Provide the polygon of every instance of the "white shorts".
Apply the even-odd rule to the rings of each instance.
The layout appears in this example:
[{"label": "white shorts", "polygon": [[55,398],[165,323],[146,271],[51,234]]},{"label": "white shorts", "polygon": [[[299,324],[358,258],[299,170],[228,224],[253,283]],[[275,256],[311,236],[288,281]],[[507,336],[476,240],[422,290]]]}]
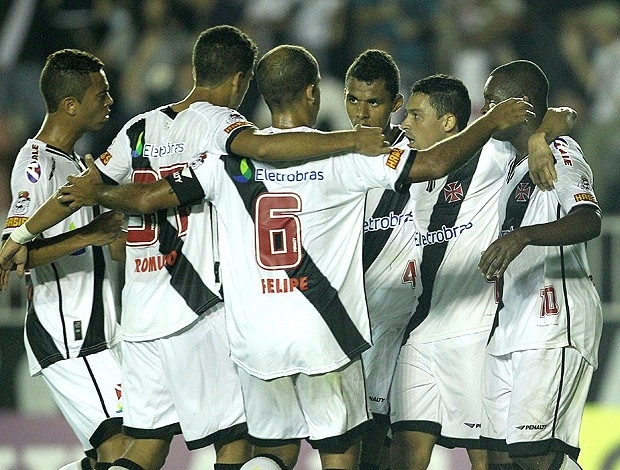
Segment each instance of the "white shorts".
[{"label": "white shorts", "polygon": [[488,331],[414,345],[411,338],[402,348],[397,363],[390,399],[392,410],[391,417],[392,431],[418,431],[438,436],[438,444],[447,447],[479,448],[481,413],[481,377]]},{"label": "white shorts", "polygon": [[362,353],[362,359],[366,381],[370,409],[373,414],[374,419],[382,424],[389,424],[390,405],[389,400],[389,394],[397,359],[403,339],[404,333],[410,314],[405,317],[395,318],[374,322],[371,317],[372,347]]},{"label": "white shorts", "polygon": [[53,398],[89,456],[101,445],[104,437],[115,431],[120,434],[123,421],[123,404],[121,394],[121,363],[120,346],[117,345],[110,349],[82,357],[61,360],[41,370],[41,374],[50,390]]},{"label": "white shorts", "polygon": [[123,383],[125,402],[124,432],[130,436],[138,438],[162,438],[181,431],[189,449],[195,449],[207,446],[217,441],[230,441],[246,431],[244,408],[237,368],[230,357],[228,338],[226,334],[226,319],[224,306],[220,303],[183,330],[167,337],[149,341],[123,343]]},{"label": "white shorts", "polygon": [[357,359],[337,371],[315,375],[298,374],[269,380],[263,380],[249,374],[241,368],[239,370],[245,401],[249,433],[255,443],[262,446],[271,446],[280,445],[285,441],[300,439],[307,439],[313,447],[327,452],[336,451],[370,426],[370,412],[368,408],[361,360]]},{"label": "white shorts", "polygon": [[523,457],[547,454],[549,452],[562,452],[576,460],[579,452],[578,441],[582,415],[594,369],[574,348],[561,348],[519,351],[500,356],[486,355],[483,378],[483,413],[481,434],[484,446],[490,450],[507,451],[514,457]]}]

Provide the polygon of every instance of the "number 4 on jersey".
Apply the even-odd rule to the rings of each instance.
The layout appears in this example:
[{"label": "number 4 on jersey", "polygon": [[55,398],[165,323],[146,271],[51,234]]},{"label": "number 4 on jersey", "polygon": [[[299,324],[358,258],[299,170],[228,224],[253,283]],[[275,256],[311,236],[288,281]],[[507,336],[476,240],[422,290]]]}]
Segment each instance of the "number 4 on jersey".
[{"label": "number 4 on jersey", "polygon": [[412,288],[415,288],[416,284],[417,272],[417,264],[415,260],[409,260],[406,264],[405,269],[402,275],[402,284],[410,283]]}]

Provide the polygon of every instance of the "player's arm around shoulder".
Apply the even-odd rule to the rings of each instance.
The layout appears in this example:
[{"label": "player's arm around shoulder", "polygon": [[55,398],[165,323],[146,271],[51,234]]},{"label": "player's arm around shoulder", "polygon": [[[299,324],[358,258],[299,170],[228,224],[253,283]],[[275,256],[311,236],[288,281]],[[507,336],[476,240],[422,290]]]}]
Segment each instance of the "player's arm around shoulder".
[{"label": "player's arm around shoulder", "polygon": [[358,126],[351,130],[324,132],[288,132],[273,134],[265,134],[256,129],[248,128],[239,132],[230,144],[230,149],[234,154],[262,161],[290,161],[299,160],[342,153],[357,153],[374,156],[390,152],[389,145],[386,141],[381,128]]},{"label": "player's arm around shoulder", "polygon": [[553,189],[554,185],[558,178],[554,165],[554,160],[549,147],[553,140],[559,136],[568,134],[572,129],[577,118],[577,112],[569,107],[561,107],[557,108],[549,108],[546,113],[540,125],[530,137],[528,141],[528,153],[529,151],[528,164],[531,180],[539,189],[544,191]]},{"label": "player's arm around shoulder", "polygon": [[88,169],[79,176],[72,176],[68,178],[68,183],[60,189],[59,201],[71,208],[78,208],[84,206],[100,205],[127,214],[145,214],[177,206],[179,202],[167,179],[162,179],[149,183],[129,183],[118,185],[107,185],[103,183],[91,155],[87,155],[85,159]]}]

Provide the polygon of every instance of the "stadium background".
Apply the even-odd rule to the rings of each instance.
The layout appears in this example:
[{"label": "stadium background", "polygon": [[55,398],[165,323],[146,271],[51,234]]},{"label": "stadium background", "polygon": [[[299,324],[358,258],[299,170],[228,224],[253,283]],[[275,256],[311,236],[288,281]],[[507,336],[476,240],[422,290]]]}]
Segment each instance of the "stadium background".
[{"label": "stadium background", "polygon": [[[87,135],[78,143],[79,152],[99,155],[128,118],[139,112],[182,98],[191,88],[191,47],[199,31],[223,23],[239,26],[257,41],[261,54],[277,44],[290,43],[306,46],[319,60],[322,74],[322,107],[318,126],[325,130],[348,128],[342,93],[344,72],[357,54],[370,47],[390,51],[401,69],[403,95],[415,80],[432,73],[449,73],[463,80],[471,93],[474,118],[480,113],[483,83],[493,67],[517,58],[533,60],[543,68],[551,82],[550,106],[571,105],[580,115],[572,134],[580,143],[595,175],[595,188],[604,212],[603,235],[589,244],[592,271],[604,304],[605,323],[601,348],[601,366],[595,374],[583,423],[580,462],[586,470],[620,470],[620,204],[617,198],[620,176],[616,169],[620,158],[620,4],[613,0],[168,0],[0,0],[0,217],[6,214],[10,200],[9,175],[16,154],[27,138],[36,134],[45,113],[38,89],[38,76],[48,53],[64,47],[82,48],[104,60],[114,100],[111,121],[102,132]],[[50,399],[41,380],[28,377],[22,338],[23,290],[20,280],[12,279],[10,291],[0,293],[0,470],[54,470],[80,452],[78,444]],[[189,454],[177,439],[166,467],[175,470],[206,468],[212,460],[212,449]],[[260,127],[268,124],[268,114],[253,84],[240,110]],[[469,468],[463,452],[436,449],[431,467],[436,470]],[[298,468],[319,469],[315,454],[306,448]]]}]

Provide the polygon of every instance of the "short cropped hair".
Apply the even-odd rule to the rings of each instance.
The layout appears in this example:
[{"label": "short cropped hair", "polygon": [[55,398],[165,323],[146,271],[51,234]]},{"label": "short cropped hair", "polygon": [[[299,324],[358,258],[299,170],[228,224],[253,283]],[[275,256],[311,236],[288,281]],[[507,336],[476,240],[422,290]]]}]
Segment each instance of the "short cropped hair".
[{"label": "short cropped hair", "polygon": [[422,93],[429,96],[429,101],[432,107],[436,110],[438,118],[448,113],[452,114],[456,117],[458,130],[463,130],[467,125],[471,115],[471,100],[467,88],[461,80],[451,76],[443,74],[435,74],[416,81],[411,88],[411,94]]},{"label": "short cropped hair", "polygon": [[68,96],[75,97],[78,101],[82,100],[86,91],[92,84],[89,74],[101,71],[105,65],[102,61],[90,53],[75,49],[62,49],[49,55],[40,76],[39,85],[48,113],[56,112],[61,101]]},{"label": "short cropped hair", "polygon": [[394,100],[399,92],[400,88],[400,72],[398,67],[391,55],[384,51],[373,49],[368,49],[357,57],[347,70],[344,83],[348,83],[351,78],[368,83],[378,81],[383,81],[391,99]]},{"label": "short cropped hair", "polygon": [[498,67],[492,71],[490,75],[501,80],[502,87],[508,97],[520,97],[527,96],[530,103],[533,105],[536,116],[543,117],[548,108],[548,104],[549,82],[545,74],[539,66],[533,62],[526,60],[515,60]]},{"label": "short cropped hair", "polygon": [[197,86],[216,87],[238,72],[247,73],[251,71],[256,61],[258,50],[253,40],[245,33],[235,27],[227,25],[221,25],[207,29],[200,34],[194,46],[192,57],[193,70]]}]

